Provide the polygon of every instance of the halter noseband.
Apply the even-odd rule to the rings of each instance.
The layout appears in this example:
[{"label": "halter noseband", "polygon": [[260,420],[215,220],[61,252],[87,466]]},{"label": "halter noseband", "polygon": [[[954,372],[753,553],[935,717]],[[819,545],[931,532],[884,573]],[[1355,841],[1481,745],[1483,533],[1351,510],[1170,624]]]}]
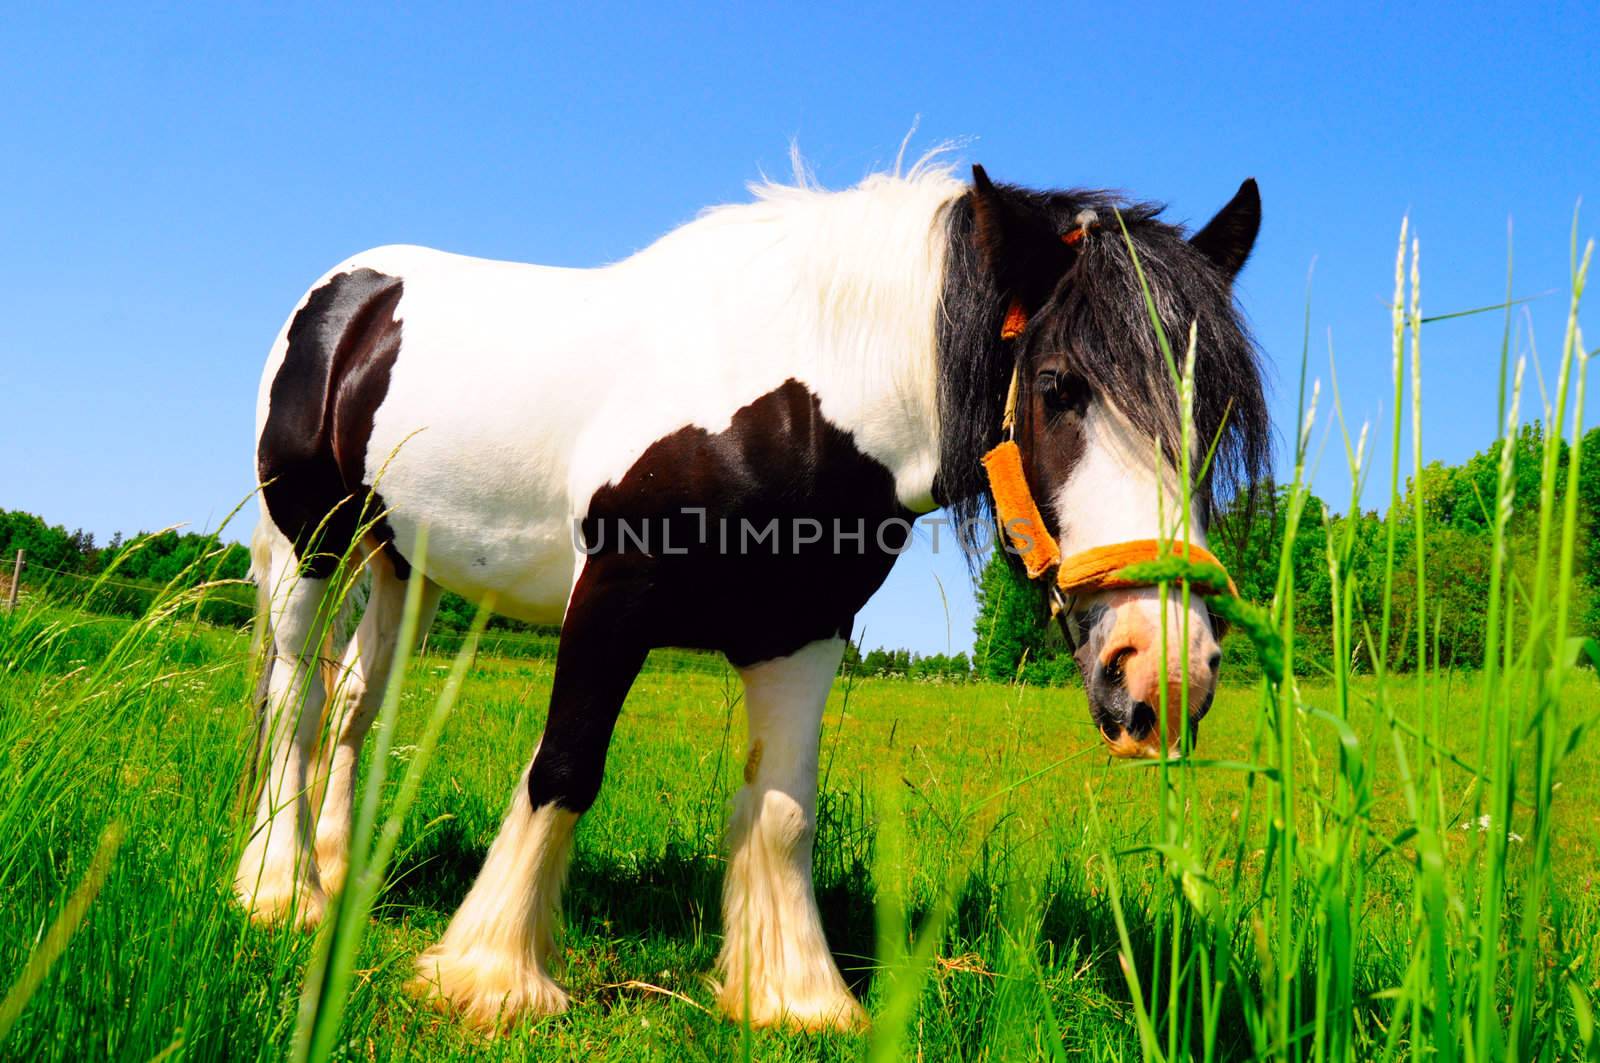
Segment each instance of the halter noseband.
[{"label": "halter noseband", "polygon": [[[1014,364],[1008,389],[1002,427],[1007,438],[982,458],[1000,526],[1023,563],[1030,580],[1055,572],[1049,590],[1052,612],[1074,652],[1083,641],[1073,615],[1073,603],[1078,596],[1116,589],[1150,586],[1172,577],[1165,574],[1155,579],[1147,564],[1172,557],[1215,569],[1222,579],[1213,581],[1215,588],[1195,586],[1203,594],[1221,593],[1220,584],[1226,582],[1226,595],[1238,598],[1237,586],[1216,557],[1201,546],[1191,543],[1145,539],[1094,547],[1063,558],[1058,544],[1047,529],[1024,476],[1021,453],[1014,438],[1020,367]],[[1000,336],[1006,342],[1020,337],[1029,320],[1020,300],[1011,300]],[[1091,228],[1098,228],[1090,211],[1079,215],[1078,227],[1061,238],[1069,245],[1076,245]]]},{"label": "halter noseband", "polygon": [[[1111,590],[1151,586],[1163,580],[1137,570],[1170,556],[1215,568],[1226,585],[1226,594],[1237,598],[1237,586],[1216,557],[1198,544],[1152,539],[1135,540],[1090,548],[1063,558],[1058,544],[1047,529],[1024,476],[1020,450],[1014,440],[1006,439],[982,458],[1000,525],[1032,580],[1054,573],[1049,589],[1052,611],[1074,651],[1083,641],[1073,616],[1073,602],[1079,596]],[[1196,586],[1201,594],[1216,593],[1207,588]]]}]

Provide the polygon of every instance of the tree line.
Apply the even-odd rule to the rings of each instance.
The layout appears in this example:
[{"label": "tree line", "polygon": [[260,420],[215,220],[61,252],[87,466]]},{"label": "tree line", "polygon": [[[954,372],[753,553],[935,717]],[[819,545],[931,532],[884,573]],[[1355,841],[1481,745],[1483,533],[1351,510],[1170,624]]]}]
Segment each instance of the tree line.
[{"label": "tree line", "polygon": [[[47,523],[43,518],[25,511],[0,509],[0,568],[9,580],[9,561],[19,549],[26,551],[25,584],[108,615],[141,616],[164,587],[192,588],[204,581],[246,581],[250,579],[250,553],[242,543],[221,542],[215,534],[167,530],[140,533],[125,539],[120,531],[101,547],[90,532]],[[251,621],[255,601],[253,588],[218,587],[209,593],[202,614],[211,622],[239,626]],[[459,595],[447,591],[442,597],[430,632],[445,635],[466,631],[478,607]],[[531,624],[496,615],[489,623],[490,629],[553,636],[556,628]]]},{"label": "tree line", "polygon": [[[1481,665],[1485,649],[1484,608],[1488,593],[1501,441],[1458,464],[1428,463],[1418,479],[1407,479],[1401,504],[1393,509],[1395,555],[1389,644],[1383,657],[1392,669],[1415,669],[1415,508],[1421,503],[1430,654],[1440,667],[1473,668]],[[30,585],[56,583],[78,593],[114,564],[115,571],[85,604],[102,612],[140,616],[159,588],[175,581],[192,586],[204,579],[248,580],[249,551],[238,543],[220,543],[214,535],[169,530],[113,538],[100,547],[91,533],[50,525],[33,513],[0,509],[0,560],[26,549]],[[977,612],[972,653],[920,655],[906,649],[846,647],[846,667],[856,674],[944,681],[985,680],[1052,685],[1072,681],[1077,667],[1045,609],[1042,588],[1025,580],[999,551],[992,553],[977,576]],[[1373,509],[1342,514],[1312,495],[1300,521],[1288,563],[1296,585],[1296,667],[1305,675],[1328,668],[1332,642],[1332,583],[1328,568],[1328,544],[1350,534],[1355,545],[1350,569],[1360,630],[1370,633],[1354,649],[1353,669],[1371,671],[1379,633],[1392,518]],[[1215,514],[1207,539],[1247,600],[1265,604],[1275,594],[1288,519],[1288,487],[1270,482],[1236,495]],[[1577,483],[1578,540],[1573,612],[1576,633],[1600,635],[1600,537],[1589,532],[1600,527],[1600,427],[1586,434]],[[1509,575],[1529,586],[1534,576],[1533,537],[1540,488],[1544,428],[1537,422],[1522,427],[1511,441],[1516,505],[1509,526]],[[446,635],[466,630],[477,607],[457,594],[444,594],[432,631]],[[243,586],[208,603],[208,620],[244,624],[253,610],[253,595]],[[1225,676],[1255,675],[1253,653],[1242,638],[1224,639]],[[496,616],[490,628],[550,636],[556,629]],[[1556,490],[1559,502],[1567,481],[1568,448],[1562,443]]]},{"label": "tree line", "polygon": [[[31,572],[87,576],[99,576],[122,554],[116,569],[117,579],[165,585],[181,575],[196,584],[203,578],[202,570],[213,573],[213,578],[242,580],[249,577],[249,551],[239,543],[220,543],[215,536],[168,529],[157,533],[142,532],[126,541],[119,531],[103,546],[96,546],[94,534],[78,529],[69,532],[61,525],[48,525],[44,519],[25,511],[0,509],[0,556],[10,560],[18,549],[26,550],[26,563]],[[221,552],[205,566],[195,566],[198,560],[215,551]]]},{"label": "tree line", "polygon": [[875,648],[864,653],[857,641],[851,640],[846,646],[843,666],[846,671],[858,675],[906,678],[930,681],[963,681],[971,677],[972,667],[967,653],[921,655],[906,649]]}]

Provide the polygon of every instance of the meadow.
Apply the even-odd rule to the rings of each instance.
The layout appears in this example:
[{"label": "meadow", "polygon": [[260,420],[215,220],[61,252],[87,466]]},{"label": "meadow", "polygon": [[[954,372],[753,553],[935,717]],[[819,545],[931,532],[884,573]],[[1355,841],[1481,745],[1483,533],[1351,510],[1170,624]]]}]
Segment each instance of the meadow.
[{"label": "meadow", "polygon": [[[1149,994],[1160,994],[1159,943],[1170,927],[1173,883],[1200,911],[1237,902],[1235,957],[1255,993],[1275,974],[1263,947],[1274,860],[1266,789],[1240,767],[1263,758],[1268,729],[1256,688],[1225,684],[1195,752],[1211,765],[1181,769],[1182,814],[1194,835],[1212,840],[1203,869],[1178,868],[1161,856],[1163,773],[1109,762],[1100,749],[1080,690],[983,683],[947,684],[844,676],[829,703],[816,869],[824,920],[842,969],[876,1015],[908,973],[878,951],[885,902],[915,926],[948,908],[897,1050],[909,1058],[1139,1058],[1139,1026],[1119,957],[1132,948]],[[1,621],[4,813],[11,841],[1,865],[0,970],[18,972],[92,866],[106,824],[115,824],[123,840],[80,926],[3,1043],[6,1056],[19,1059],[280,1058],[291,1051],[312,934],[252,928],[231,895],[230,880],[246,819],[239,794],[249,752],[247,636],[174,618],[147,625],[44,607]],[[567,901],[566,980],[578,1004],[569,1014],[486,1039],[424,1008],[401,991],[415,954],[436,938],[471,883],[541,726],[552,673],[548,660],[480,658],[472,668],[404,825],[397,856],[359,955],[336,1058],[733,1058],[854,1058],[871,1048],[871,1036],[751,1033],[714,1015],[707,980],[717,950],[723,812],[739,781],[742,728],[737,679],[667,657],[646,670],[629,698],[610,757],[605,792],[582,826]],[[1370,677],[1353,684],[1349,730],[1370,760],[1369,836],[1346,870],[1365,881],[1348,906],[1357,994],[1350,1004],[1373,1052],[1384,1043],[1389,995],[1405,982],[1418,928],[1413,907],[1418,854],[1404,839],[1408,813],[1391,744]],[[1568,985],[1596,986],[1600,809],[1584,799],[1556,802],[1550,924],[1540,932]],[[407,765],[451,661],[426,655],[414,665],[388,755],[395,769]],[[1466,872],[1485,844],[1472,813],[1473,774],[1451,765],[1439,777],[1453,829],[1443,840],[1449,868]],[[1258,1050],[1245,1000],[1226,971],[1219,980],[1214,1057],[1246,1059]],[[1313,832],[1317,798],[1341,775],[1332,728],[1310,728],[1301,789],[1304,830]],[[1600,763],[1587,744],[1563,766],[1563,791],[1595,794]],[[1440,698],[1454,716],[1475,717],[1482,682],[1454,677]],[[1565,701],[1575,714],[1600,714],[1600,683],[1586,672],[1570,680]],[[1527,815],[1516,815],[1507,859],[1514,869],[1531,861]],[[1472,730],[1453,718],[1444,730],[1447,753],[1470,758]],[[1299,691],[1308,711],[1335,705],[1332,686],[1306,683]]]},{"label": "meadow", "polygon": [[[0,618],[0,969],[0,1052],[14,1059],[647,1058],[1534,1060],[1600,1058],[1593,1003],[1600,984],[1600,787],[1592,727],[1600,718],[1600,644],[1574,634],[1578,501],[1586,359],[1576,314],[1588,264],[1575,248],[1568,333],[1540,417],[1546,425],[1536,497],[1515,494],[1513,430],[1521,421],[1523,368],[1506,373],[1497,492],[1486,502],[1492,533],[1483,659],[1464,669],[1439,653],[1440,607],[1430,594],[1420,493],[1408,524],[1398,519],[1405,477],[1422,478],[1421,432],[1407,454],[1393,424],[1385,568],[1358,576],[1351,523],[1325,538],[1333,666],[1299,674],[1293,551],[1300,522],[1330,524],[1306,507],[1305,469],[1320,397],[1303,387],[1279,578],[1268,602],[1226,605],[1236,633],[1260,661],[1261,679],[1224,685],[1191,754],[1178,763],[1110,764],[1078,690],[1009,682],[922,683],[841,675],[824,722],[816,875],[824,923],[841,967],[872,1015],[870,1031],[811,1035],[752,1030],[714,1016],[707,978],[718,946],[722,819],[739,777],[743,738],[737,678],[708,659],[658,654],[627,699],[598,805],[582,821],[566,904],[565,980],[576,1001],[570,1013],[486,1038],[416,1004],[400,987],[468,888],[541,729],[552,673],[547,659],[474,656],[472,634],[454,657],[424,653],[392,687],[363,768],[366,792],[346,891],[321,933],[252,927],[232,898],[231,875],[244,841],[254,659],[247,634],[200,620],[209,583],[179,580],[138,619],[102,618],[40,595]],[[1394,404],[1420,428],[1420,314],[1403,234],[1394,301]],[[1165,594],[1187,595],[1218,574],[1164,560]],[[1336,393],[1331,404],[1357,483],[1369,470],[1366,433],[1345,431]],[[1407,631],[1413,669],[1390,669],[1384,648]],[[1193,347],[1173,362],[1175,380],[1192,379]],[[1409,582],[1397,580],[1396,557],[1415,563]]]}]

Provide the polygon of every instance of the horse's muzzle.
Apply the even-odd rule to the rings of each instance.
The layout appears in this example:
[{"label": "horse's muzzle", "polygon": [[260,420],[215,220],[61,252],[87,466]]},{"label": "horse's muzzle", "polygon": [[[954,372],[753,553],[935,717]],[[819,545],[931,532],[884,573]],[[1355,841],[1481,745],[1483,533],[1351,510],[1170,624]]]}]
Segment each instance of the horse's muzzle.
[{"label": "horse's muzzle", "polygon": [[[1087,672],[1086,685],[1090,707],[1097,728],[1114,756],[1132,758],[1181,757],[1187,732],[1189,749],[1197,742],[1199,723],[1211,709],[1220,661],[1215,654],[1203,663],[1192,664],[1187,680],[1187,703],[1182,670],[1164,676],[1150,669],[1133,649],[1123,648],[1104,657]],[[1162,713],[1162,693],[1165,697],[1165,717]]]}]

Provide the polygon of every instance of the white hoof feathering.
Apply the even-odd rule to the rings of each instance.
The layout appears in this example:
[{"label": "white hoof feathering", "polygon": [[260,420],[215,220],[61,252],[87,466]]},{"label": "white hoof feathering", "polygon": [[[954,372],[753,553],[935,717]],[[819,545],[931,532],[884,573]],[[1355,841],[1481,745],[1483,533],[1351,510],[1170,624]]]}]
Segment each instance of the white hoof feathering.
[{"label": "white hoof feathering", "polygon": [[729,863],[724,888],[724,944],[719,957],[718,1005],[731,1018],[756,1025],[809,1029],[859,1029],[866,1024],[866,1014],[845,985],[827,945],[815,899],[811,874],[820,725],[826,694],[842,653],[842,640],[810,644],[794,655],[742,669],[751,737],[744,786],[736,797],[728,831]]},{"label": "white hoof feathering", "polygon": [[316,824],[314,850],[321,886],[330,897],[338,894],[343,888],[348,871],[351,825],[351,807],[353,768],[360,747],[341,743],[331,757],[331,767],[324,781],[322,799],[312,806],[320,808]]},{"label": "white hoof feathering", "polygon": [[439,943],[419,956],[416,977],[406,986],[414,995],[432,1002],[436,1008],[486,1030],[500,1029],[518,1020],[565,1012],[570,998],[550,975],[557,958],[560,896],[570,858],[573,831],[578,815],[552,804],[530,809],[525,774],[512,800],[511,808],[473,887]]},{"label": "white hoof feathering", "polygon": [[724,890],[725,941],[719,957],[719,1006],[728,1017],[754,1025],[808,1029],[857,1029],[865,1025],[866,1015],[845,984],[829,951],[815,902],[810,874],[813,827],[788,795],[772,791],[756,795],[748,786],[740,795],[732,823],[734,845]]},{"label": "white hoof feathering", "polygon": [[235,894],[254,924],[268,926],[287,923],[302,928],[310,928],[320,924],[325,912],[327,896],[313,870],[301,867],[302,875],[296,876],[293,862],[284,860],[264,863],[261,856],[248,850],[235,879]]},{"label": "white hoof feathering", "polygon": [[510,961],[501,949],[482,947],[458,954],[441,944],[424,952],[417,960],[417,974],[407,987],[412,994],[431,1003],[438,1011],[458,1018],[480,1029],[491,1031],[506,1027],[519,1020],[558,1014],[566,1010],[571,1000],[565,990],[535,964]]},{"label": "white hoof feathering", "polygon": [[333,835],[319,833],[315,847],[315,851],[320,881],[324,892],[330,897],[336,896],[342,890],[347,876],[349,840],[347,832]]}]

